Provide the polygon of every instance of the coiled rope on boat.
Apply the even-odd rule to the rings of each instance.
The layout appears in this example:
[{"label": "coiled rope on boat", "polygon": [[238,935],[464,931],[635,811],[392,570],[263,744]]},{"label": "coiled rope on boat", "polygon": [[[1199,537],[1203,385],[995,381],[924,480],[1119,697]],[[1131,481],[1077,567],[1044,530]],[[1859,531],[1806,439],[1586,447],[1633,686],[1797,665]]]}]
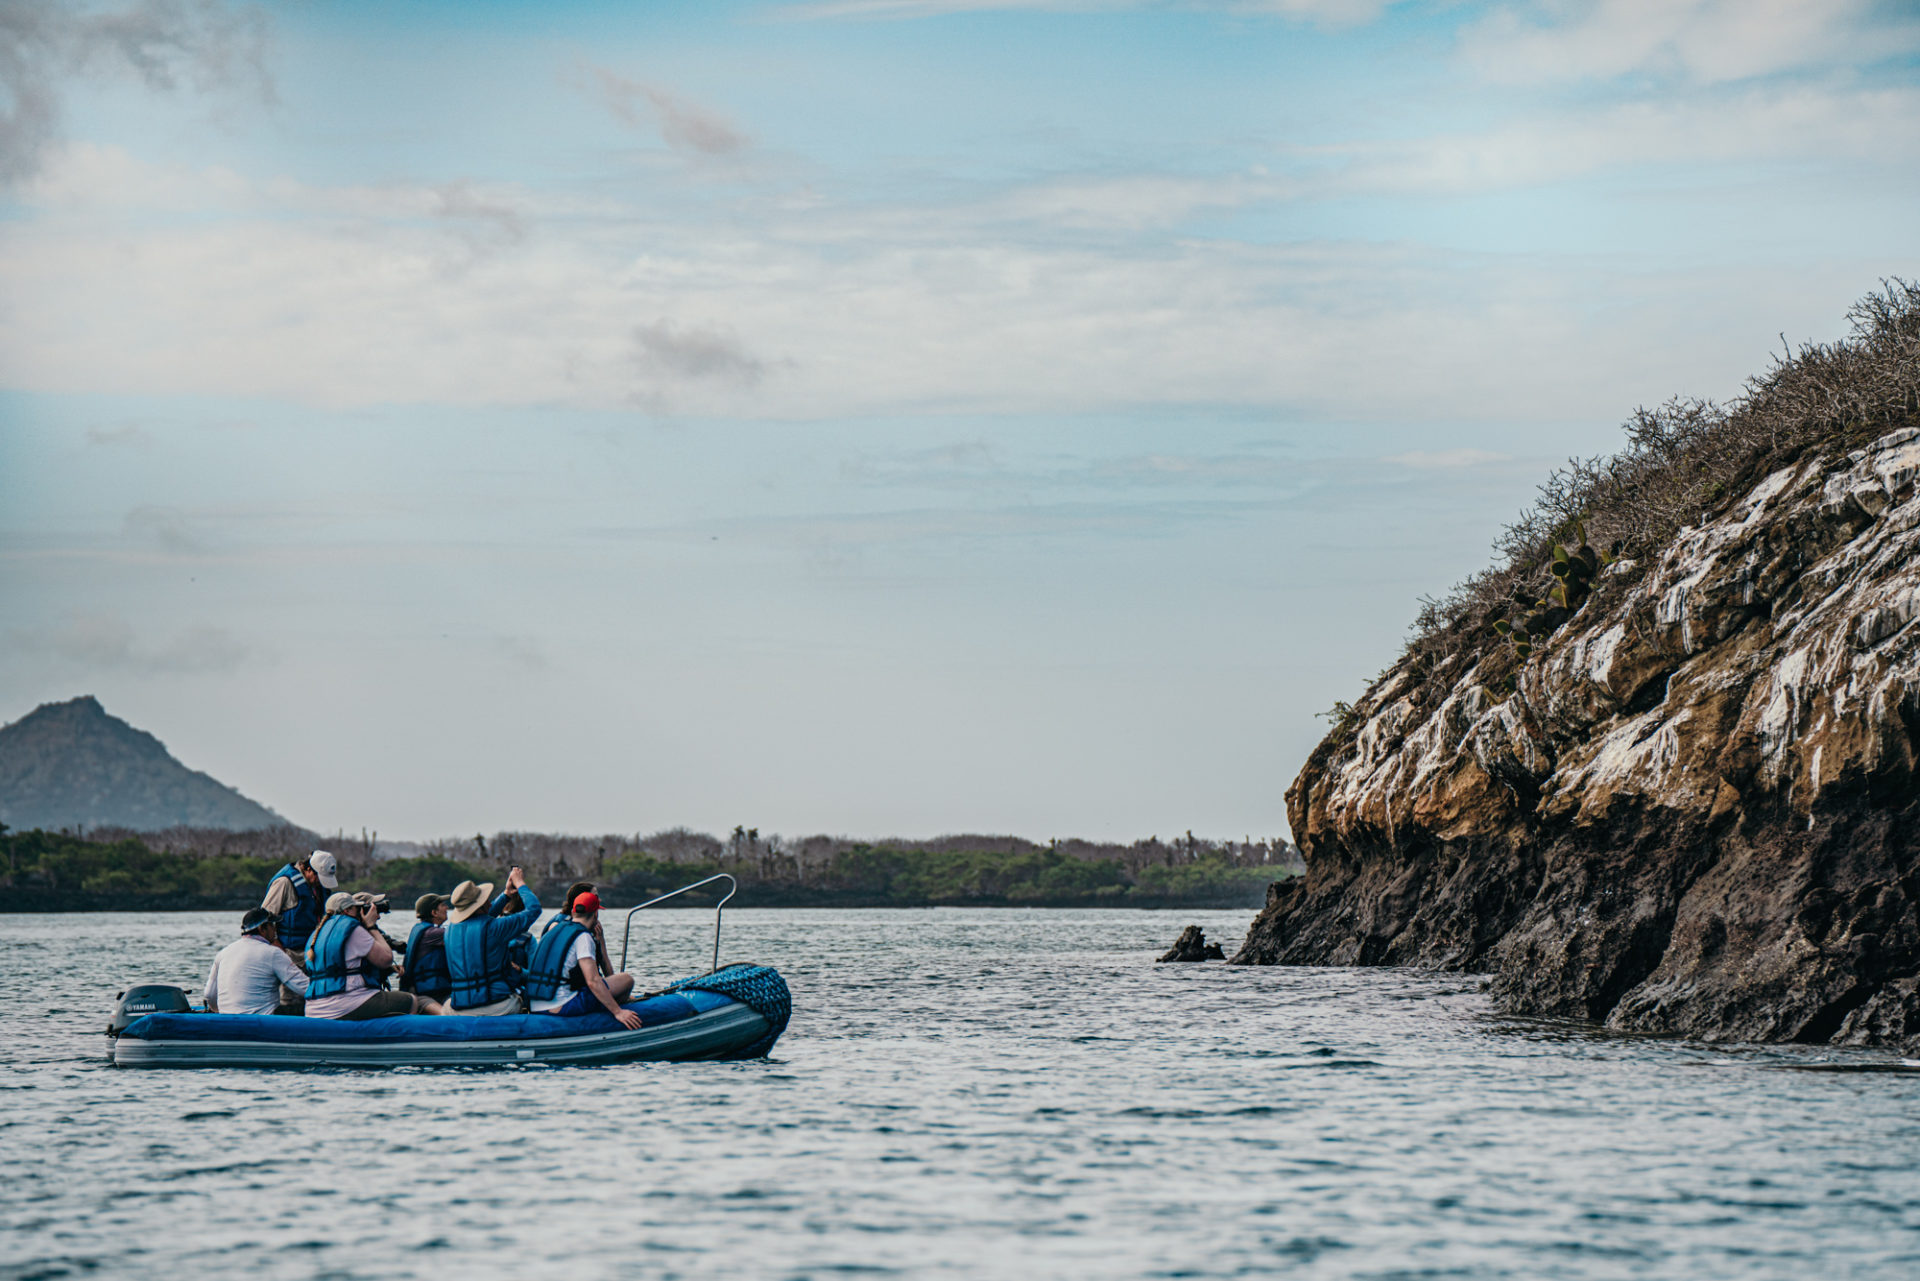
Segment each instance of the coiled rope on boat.
[{"label": "coiled rope on boat", "polygon": [[680,979],[662,989],[667,992],[694,990],[710,992],[730,998],[751,1009],[767,1021],[769,1030],[761,1039],[725,1057],[735,1059],[762,1058],[786,1028],[791,1014],[791,1000],[789,990],[782,977],[773,968],[745,963],[735,963],[707,974]]}]

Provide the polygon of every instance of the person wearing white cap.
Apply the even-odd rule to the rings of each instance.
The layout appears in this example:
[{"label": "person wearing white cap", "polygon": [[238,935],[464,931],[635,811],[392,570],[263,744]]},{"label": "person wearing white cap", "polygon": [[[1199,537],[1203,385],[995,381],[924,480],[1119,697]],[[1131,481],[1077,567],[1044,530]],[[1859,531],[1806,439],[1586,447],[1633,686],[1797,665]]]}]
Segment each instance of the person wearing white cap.
[{"label": "person wearing white cap", "polygon": [[338,888],[337,861],[332,853],[322,850],[316,850],[296,863],[286,864],[274,875],[261,906],[275,915],[280,945],[297,956],[304,951],[311,935],[324,917],[321,899],[322,892]]}]

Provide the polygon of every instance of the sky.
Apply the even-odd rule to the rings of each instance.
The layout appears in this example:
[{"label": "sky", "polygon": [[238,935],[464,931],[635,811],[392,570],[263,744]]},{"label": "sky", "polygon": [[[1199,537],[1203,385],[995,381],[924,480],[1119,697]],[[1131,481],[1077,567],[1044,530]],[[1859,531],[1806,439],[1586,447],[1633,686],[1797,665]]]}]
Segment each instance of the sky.
[{"label": "sky", "polygon": [[1847,306],[1887,277],[1920,277],[1920,5],[1859,0],[1187,0],[791,0],[624,3],[0,3],[0,722],[83,693],[298,824],[415,839],[501,829],[595,832],[667,828],[916,837],[963,831],[1105,838],[1285,836],[1285,790],[1327,725],[1315,717],[1394,660],[1420,602],[1489,563],[1491,542],[1559,461],[1613,450],[1632,409],[1680,395],[1729,399],[1788,344],[1843,336]]}]

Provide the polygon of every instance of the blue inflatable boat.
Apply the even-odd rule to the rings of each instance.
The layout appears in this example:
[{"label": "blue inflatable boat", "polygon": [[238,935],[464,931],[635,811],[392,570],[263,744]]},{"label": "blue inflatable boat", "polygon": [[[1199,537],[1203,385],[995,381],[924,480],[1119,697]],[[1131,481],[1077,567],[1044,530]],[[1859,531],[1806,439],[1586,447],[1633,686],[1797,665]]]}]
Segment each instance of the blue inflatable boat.
[{"label": "blue inflatable boat", "polygon": [[641,1016],[642,1027],[628,1031],[606,1012],[566,1018],[542,1014],[511,1016],[405,1016],[359,1022],[298,1017],[159,1012],[135,1016],[114,1039],[112,1062],[123,1067],[197,1067],[360,1068],[482,1066],[529,1064],[603,1064],[630,1061],[764,1058],[787,1025],[791,1000],[784,980],[770,967],[736,964],[675,983],[626,1007]]}]

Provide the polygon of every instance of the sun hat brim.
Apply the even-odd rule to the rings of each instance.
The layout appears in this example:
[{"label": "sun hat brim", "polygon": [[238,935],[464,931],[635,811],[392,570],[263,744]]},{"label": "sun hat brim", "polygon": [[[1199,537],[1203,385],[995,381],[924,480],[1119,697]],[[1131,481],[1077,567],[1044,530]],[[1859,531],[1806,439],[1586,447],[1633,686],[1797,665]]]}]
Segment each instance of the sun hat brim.
[{"label": "sun hat brim", "polygon": [[464,921],[485,910],[493,898],[495,887],[493,883],[482,883],[476,886],[478,893],[473,904],[464,908],[453,908],[449,899],[449,923],[458,923]]}]

